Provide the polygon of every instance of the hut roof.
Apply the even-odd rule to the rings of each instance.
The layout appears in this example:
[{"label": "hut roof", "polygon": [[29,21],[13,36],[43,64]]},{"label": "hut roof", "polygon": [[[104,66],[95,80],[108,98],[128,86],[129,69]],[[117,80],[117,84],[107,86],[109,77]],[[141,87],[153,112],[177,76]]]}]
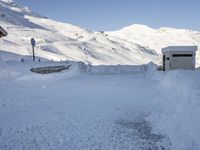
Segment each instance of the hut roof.
[{"label": "hut roof", "polygon": [[162,51],[164,53],[168,51],[197,51],[197,46],[168,46],[170,47],[163,48]]}]

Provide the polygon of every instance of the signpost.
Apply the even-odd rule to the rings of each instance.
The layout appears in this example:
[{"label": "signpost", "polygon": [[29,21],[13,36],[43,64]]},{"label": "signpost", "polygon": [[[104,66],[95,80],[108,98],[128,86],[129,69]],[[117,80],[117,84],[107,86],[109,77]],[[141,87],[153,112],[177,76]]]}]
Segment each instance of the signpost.
[{"label": "signpost", "polygon": [[0,49],[2,49],[2,39],[0,37]]},{"label": "signpost", "polygon": [[36,44],[36,42],[34,38],[31,38],[31,42],[33,54],[33,61],[35,61],[35,53],[34,49]]}]

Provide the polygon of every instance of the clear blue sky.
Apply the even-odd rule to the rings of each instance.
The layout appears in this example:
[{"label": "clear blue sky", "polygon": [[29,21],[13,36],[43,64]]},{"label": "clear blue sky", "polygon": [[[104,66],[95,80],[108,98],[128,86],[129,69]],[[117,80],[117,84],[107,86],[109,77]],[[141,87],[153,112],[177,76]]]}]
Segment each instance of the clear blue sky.
[{"label": "clear blue sky", "polygon": [[162,26],[181,28],[186,28],[200,31],[200,0],[13,0],[18,4],[28,6],[32,10],[48,17],[55,20],[73,24],[92,30],[116,30],[121,28],[135,23],[140,24],[144,24],[154,28],[158,28]]}]

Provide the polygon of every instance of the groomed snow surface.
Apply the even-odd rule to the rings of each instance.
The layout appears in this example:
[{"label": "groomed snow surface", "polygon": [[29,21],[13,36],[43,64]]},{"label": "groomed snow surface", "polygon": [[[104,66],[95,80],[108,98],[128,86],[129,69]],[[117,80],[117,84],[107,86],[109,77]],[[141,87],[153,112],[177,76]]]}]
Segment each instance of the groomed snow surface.
[{"label": "groomed snow surface", "polygon": [[[168,149],[177,150],[200,150],[200,81],[199,79],[200,71],[183,71],[181,70],[169,72],[154,72],[155,68],[153,64],[142,66],[92,66],[74,62],[63,62],[59,63],[46,61],[33,63],[27,57],[24,63],[15,60],[6,60],[6,56],[1,58],[5,60],[0,62],[0,150],[7,150],[12,149],[19,150],[23,149],[30,150],[37,150],[41,149],[50,150],[124,150],[164,150]],[[73,65],[67,70],[62,72],[45,75],[36,74],[29,71],[30,68],[40,66],[63,65],[69,65]],[[8,58],[12,58],[11,53]]]}]

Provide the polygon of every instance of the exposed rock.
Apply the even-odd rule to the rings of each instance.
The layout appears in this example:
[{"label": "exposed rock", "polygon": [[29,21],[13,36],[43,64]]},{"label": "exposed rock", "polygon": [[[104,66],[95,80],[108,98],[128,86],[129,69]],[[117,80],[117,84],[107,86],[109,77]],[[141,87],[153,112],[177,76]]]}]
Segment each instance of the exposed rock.
[{"label": "exposed rock", "polygon": [[31,71],[35,73],[44,74],[46,74],[58,72],[69,69],[71,66],[72,65],[67,65],[69,66],[57,66],[43,67],[31,68]]}]

